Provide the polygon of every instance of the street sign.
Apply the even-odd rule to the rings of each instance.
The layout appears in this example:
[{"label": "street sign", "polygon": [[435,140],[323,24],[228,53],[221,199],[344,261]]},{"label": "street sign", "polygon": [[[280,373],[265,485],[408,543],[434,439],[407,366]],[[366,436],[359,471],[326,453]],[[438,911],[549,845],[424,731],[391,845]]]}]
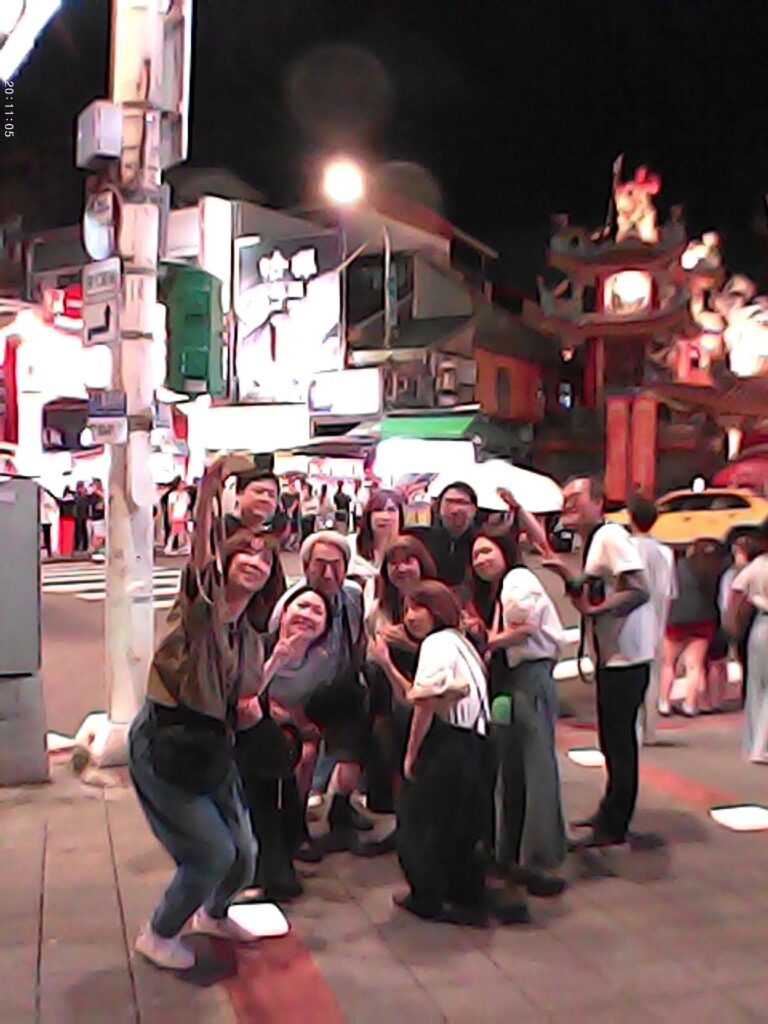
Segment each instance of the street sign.
[{"label": "street sign", "polygon": [[83,310],[83,345],[89,347],[98,344],[113,344],[119,340],[119,300],[121,285],[121,262],[118,256],[86,265],[82,272]]},{"label": "street sign", "polygon": [[126,444],[128,439],[127,397],[124,392],[116,390],[99,390],[88,391],[88,416],[87,425],[91,431],[94,444]]},{"label": "street sign", "polygon": [[127,397],[125,392],[112,389],[93,389],[88,391],[88,418],[124,416],[127,414]]},{"label": "street sign", "polygon": [[93,444],[98,445],[111,444],[115,445],[126,444],[128,440],[128,424],[127,417],[102,417],[104,418],[89,419],[87,424],[92,433]]}]

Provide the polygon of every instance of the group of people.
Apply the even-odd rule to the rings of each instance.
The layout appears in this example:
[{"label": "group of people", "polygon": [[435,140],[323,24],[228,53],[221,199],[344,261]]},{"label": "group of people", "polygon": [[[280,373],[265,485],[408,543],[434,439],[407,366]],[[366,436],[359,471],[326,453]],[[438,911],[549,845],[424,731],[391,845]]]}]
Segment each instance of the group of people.
[{"label": "group of people", "polygon": [[[638,791],[638,729],[653,673],[662,666],[674,572],[665,552],[646,536],[651,527],[636,508],[636,536],[604,519],[601,481],[583,476],[565,487],[562,523],[582,537],[582,571],[553,556],[541,526],[502,491],[509,513],[483,518],[473,489],[459,480],[439,495],[433,526],[406,529],[400,496],[380,489],[371,494],[353,541],[337,530],[312,531],[301,542],[302,578],[287,590],[279,556],[279,482],[270,472],[239,468],[225,458],[210,469],[200,484],[191,557],[150,674],[146,705],[130,728],[130,774],[151,827],[178,867],[156,911],[137,938],[137,949],[160,967],[190,968],[195,957],[182,938],[187,930],[245,942],[254,938],[227,914],[235,899],[289,899],[303,891],[294,862],[314,862],[342,850],[367,858],[395,850],[408,888],[395,901],[422,919],[484,926],[490,915],[507,924],[529,921],[528,896],[558,896],[567,884],[559,872],[568,850],[626,842]],[[565,592],[581,616],[583,637],[595,664],[599,736],[606,763],[606,792],[592,815],[576,823],[580,838],[567,842],[555,745],[558,710],[553,670],[566,639],[557,608],[538,576],[523,563],[519,545],[522,530],[565,584]],[[744,598],[727,614],[744,619],[744,603],[768,600],[757,575],[730,584]],[[220,515],[225,479],[237,475],[237,513]],[[375,814],[395,812],[396,825],[388,835],[370,838]],[[755,736],[766,723],[755,715]]]},{"label": "group of people", "polygon": [[103,554],[106,541],[106,502],[102,480],[94,478],[89,484],[79,480],[73,488],[67,485],[60,500],[44,487],[40,487],[40,517],[42,546],[49,558],[53,555],[53,533],[55,525],[62,514],[69,514],[74,520],[74,533],[73,546],[75,552],[89,553],[98,557]]},{"label": "group of people", "polygon": [[[434,526],[406,530],[399,496],[382,490],[371,494],[354,546],[340,531],[313,531],[301,544],[302,579],[286,591],[273,524],[279,505],[279,481],[270,473],[251,470],[237,474],[238,512],[224,521],[215,513],[231,466],[223,459],[201,481],[191,559],[150,675],[146,705],[131,727],[130,772],[150,825],[178,866],[155,914],[137,938],[137,949],[162,967],[189,968],[195,958],[181,937],[185,929],[243,941],[253,938],[226,914],[233,900],[254,887],[265,898],[288,899],[302,890],[293,862],[316,861],[340,850],[371,857],[395,849],[408,887],[397,903],[429,920],[483,925],[491,914],[504,923],[528,921],[527,895],[557,896],[567,884],[558,873],[567,849],[555,744],[557,698],[552,671],[566,639],[557,610],[541,581],[520,559],[519,532],[549,555],[545,533],[504,493],[510,513],[480,525],[474,490],[459,480],[439,496]],[[588,539],[587,577],[579,582],[558,564],[575,604],[593,619],[601,636],[598,699],[609,774],[606,794],[581,845],[624,841],[637,794],[636,716],[649,676],[644,651],[620,652],[610,638],[622,632],[647,598],[637,551],[621,527],[606,526],[598,543],[602,498],[585,479],[566,489],[565,518]],[[385,837],[371,840],[372,813],[396,812],[396,827]],[[307,810],[311,794],[325,790],[320,817],[310,833]],[[593,601],[592,582],[603,578],[606,594]],[[351,799],[355,791],[367,794],[365,811]]]}]

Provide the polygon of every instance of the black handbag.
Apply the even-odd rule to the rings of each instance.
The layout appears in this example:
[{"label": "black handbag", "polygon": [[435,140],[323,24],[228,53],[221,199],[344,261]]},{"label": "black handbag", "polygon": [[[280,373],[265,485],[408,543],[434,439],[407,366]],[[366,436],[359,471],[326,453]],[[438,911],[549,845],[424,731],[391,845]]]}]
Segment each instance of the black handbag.
[{"label": "black handbag", "polygon": [[301,758],[302,748],[302,741],[299,729],[292,723],[279,724],[270,716],[268,700],[262,698],[260,702],[263,714],[261,721],[249,728],[238,732],[236,742],[235,752],[236,762],[241,775],[246,784],[249,779],[278,780],[289,778]]},{"label": "black handbag", "polygon": [[368,716],[368,691],[363,681],[361,671],[355,665],[355,657],[350,624],[346,606],[342,612],[342,626],[349,667],[341,671],[337,677],[325,685],[319,686],[309,697],[304,706],[304,712],[309,720],[323,730],[361,722]]},{"label": "black handbag", "polygon": [[224,724],[183,707],[167,708],[156,704],[152,713],[153,731],[150,741],[150,755],[155,772],[162,779],[188,792],[199,795],[212,794],[224,781],[233,763],[233,747]]}]

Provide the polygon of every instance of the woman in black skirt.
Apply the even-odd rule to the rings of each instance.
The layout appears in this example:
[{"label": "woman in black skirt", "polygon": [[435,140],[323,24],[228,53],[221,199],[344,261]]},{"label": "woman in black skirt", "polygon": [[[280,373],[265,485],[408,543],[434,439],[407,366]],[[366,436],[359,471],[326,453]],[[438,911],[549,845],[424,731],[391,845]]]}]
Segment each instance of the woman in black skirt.
[{"label": "woman in black skirt", "polygon": [[414,707],[402,773],[407,780],[398,805],[397,847],[400,864],[411,889],[396,904],[416,915],[431,920],[480,925],[486,922],[484,864],[478,849],[487,824],[492,781],[490,750],[487,738],[489,714],[485,668],[476,651],[459,630],[460,606],[449,588],[440,582],[426,581],[415,587],[405,600],[404,627],[420,647],[414,683],[410,685],[384,656],[382,660],[393,687],[398,686]]}]

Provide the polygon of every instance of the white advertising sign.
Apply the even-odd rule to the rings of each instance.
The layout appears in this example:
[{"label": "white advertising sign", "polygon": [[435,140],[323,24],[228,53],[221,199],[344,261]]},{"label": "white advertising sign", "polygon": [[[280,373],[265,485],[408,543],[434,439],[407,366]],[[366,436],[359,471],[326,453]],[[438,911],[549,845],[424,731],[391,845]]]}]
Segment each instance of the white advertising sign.
[{"label": "white advertising sign", "polygon": [[382,412],[382,393],[381,370],[378,366],[368,368],[341,370],[319,374],[311,380],[308,393],[308,401],[310,413],[315,416],[357,418],[374,417]]}]

